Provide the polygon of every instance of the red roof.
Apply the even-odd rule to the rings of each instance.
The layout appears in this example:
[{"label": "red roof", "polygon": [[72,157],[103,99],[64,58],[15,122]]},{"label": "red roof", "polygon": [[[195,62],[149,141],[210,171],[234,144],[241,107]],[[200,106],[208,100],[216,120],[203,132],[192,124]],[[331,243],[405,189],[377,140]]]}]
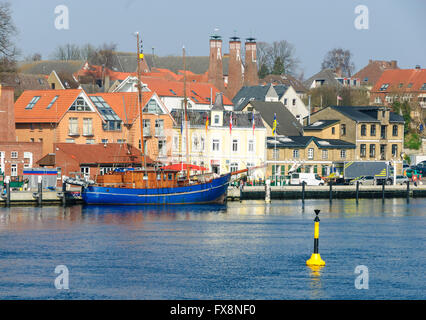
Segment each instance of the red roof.
[{"label": "red roof", "polygon": [[[85,144],[63,143],[57,143],[55,146],[56,154],[60,151],[71,157],[80,164],[99,164],[140,163],[142,162],[141,151],[132,146],[125,144],[111,143],[105,144]],[[146,163],[150,164],[154,161],[150,158],[146,156]]]},{"label": "red roof", "polygon": [[[69,89],[67,90],[30,90],[24,91],[15,103],[15,122],[20,123],[41,123],[50,122],[57,123],[62,117],[76,99],[81,93],[82,89]],[[35,97],[40,97],[31,109],[26,109],[30,102]],[[57,95],[58,97],[54,103],[48,108],[49,105]]]},{"label": "red roof", "polygon": [[[374,86],[371,91],[373,92],[382,93],[398,91],[409,92],[419,92],[421,87],[426,83],[426,69],[395,69],[393,70],[385,70],[379,79]],[[390,84],[387,88],[383,90],[379,89],[385,84]],[[400,83],[402,85],[400,88]]]},{"label": "red roof", "polygon": [[[184,82],[180,81],[171,81],[159,78],[153,77],[142,76],[141,79],[143,83],[147,85],[149,89],[155,92],[161,97],[184,97]],[[199,104],[210,104],[210,97],[211,95],[214,101],[216,95],[219,91],[215,86],[209,83],[199,82],[186,82],[186,94],[188,98]],[[223,101],[224,105],[232,105],[232,102],[225,96],[223,96]]]}]

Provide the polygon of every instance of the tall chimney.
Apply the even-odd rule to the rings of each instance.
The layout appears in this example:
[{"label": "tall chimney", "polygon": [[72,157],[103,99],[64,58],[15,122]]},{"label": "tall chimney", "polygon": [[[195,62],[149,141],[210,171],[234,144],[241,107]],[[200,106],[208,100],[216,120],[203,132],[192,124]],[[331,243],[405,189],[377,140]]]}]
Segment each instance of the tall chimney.
[{"label": "tall chimney", "polygon": [[241,56],[241,43],[240,38],[236,37],[231,37],[229,44],[229,55],[228,78],[228,83],[227,90],[226,94],[229,99],[233,99],[233,98],[243,85],[243,68]]},{"label": "tall chimney", "polygon": [[209,62],[208,77],[208,81],[214,85],[219,91],[224,92],[223,68],[222,57],[222,41],[220,36],[215,34],[210,37],[210,51]]},{"label": "tall chimney", "polygon": [[7,142],[16,142],[15,116],[14,115],[14,87],[5,87],[0,84],[0,141]]},{"label": "tall chimney", "polygon": [[257,67],[256,44],[256,38],[247,38],[245,44],[245,61],[244,84],[246,86],[254,86],[259,84],[258,72]]}]

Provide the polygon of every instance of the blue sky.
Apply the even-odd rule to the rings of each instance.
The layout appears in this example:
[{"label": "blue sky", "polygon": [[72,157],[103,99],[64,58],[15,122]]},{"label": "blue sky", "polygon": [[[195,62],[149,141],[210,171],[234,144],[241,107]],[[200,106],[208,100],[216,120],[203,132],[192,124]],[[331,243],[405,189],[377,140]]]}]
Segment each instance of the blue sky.
[{"label": "blue sky", "polygon": [[[306,78],[319,71],[324,56],[331,48],[340,47],[348,49],[353,53],[356,71],[366,65],[369,59],[388,60],[397,60],[400,68],[411,68],[418,64],[424,68],[426,64],[426,43],[425,39],[426,21],[426,0],[399,1],[393,0],[299,0],[295,1],[275,0],[264,1],[238,0],[229,1],[219,0],[212,1],[198,0],[161,0],[151,1],[129,0],[116,1],[108,0],[11,0],[14,21],[19,31],[16,41],[24,56],[37,52],[47,59],[56,46],[68,43],[82,44],[91,43],[96,46],[106,42],[115,42],[121,51],[135,51],[134,31],[139,31],[143,37],[145,53],[151,53],[153,46],[157,55],[181,55],[182,45],[186,47],[187,55],[209,55],[209,37],[217,27],[224,41],[224,53],[228,51],[228,39],[235,34],[243,39],[252,35],[260,41],[271,42],[281,40],[287,40],[295,46],[297,58],[301,61],[299,71],[303,71]],[[57,30],[54,23],[56,16],[54,11],[57,5],[66,5],[69,9],[69,30]],[[354,8],[359,5],[367,6],[369,13],[369,25],[367,30],[357,30],[353,24],[357,16]]]}]

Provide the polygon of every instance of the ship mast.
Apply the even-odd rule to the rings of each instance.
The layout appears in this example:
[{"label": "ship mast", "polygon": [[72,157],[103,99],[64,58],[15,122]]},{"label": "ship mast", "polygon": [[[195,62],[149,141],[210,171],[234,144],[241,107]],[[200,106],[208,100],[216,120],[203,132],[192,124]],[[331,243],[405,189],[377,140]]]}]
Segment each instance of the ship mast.
[{"label": "ship mast", "polygon": [[138,80],[137,84],[138,92],[139,114],[140,122],[141,144],[141,152],[143,169],[147,170],[146,169],[146,163],[144,146],[143,129],[143,97],[142,93],[141,76],[140,63],[143,58],[143,53],[140,52],[139,41],[139,32],[136,33],[137,39],[137,72]]},{"label": "ship mast", "polygon": [[185,52],[185,48],[183,45],[183,58],[184,78],[183,90],[184,92],[184,109],[185,121],[186,141],[186,149],[187,169],[187,179],[189,183],[190,177],[190,170],[189,165],[190,167],[189,158],[189,144],[188,125],[189,127],[188,120],[187,105],[186,84],[186,67]]}]

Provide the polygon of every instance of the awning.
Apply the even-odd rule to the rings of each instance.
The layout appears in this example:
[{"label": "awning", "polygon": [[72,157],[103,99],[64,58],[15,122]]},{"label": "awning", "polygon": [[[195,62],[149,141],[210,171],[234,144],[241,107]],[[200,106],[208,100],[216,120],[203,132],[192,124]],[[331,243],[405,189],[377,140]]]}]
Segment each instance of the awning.
[{"label": "awning", "polygon": [[205,171],[208,170],[207,168],[200,166],[189,164],[189,165],[185,163],[177,163],[179,164],[174,164],[162,167],[159,169],[168,170],[177,170],[175,171],[187,170],[188,168],[191,170],[201,171]]}]

